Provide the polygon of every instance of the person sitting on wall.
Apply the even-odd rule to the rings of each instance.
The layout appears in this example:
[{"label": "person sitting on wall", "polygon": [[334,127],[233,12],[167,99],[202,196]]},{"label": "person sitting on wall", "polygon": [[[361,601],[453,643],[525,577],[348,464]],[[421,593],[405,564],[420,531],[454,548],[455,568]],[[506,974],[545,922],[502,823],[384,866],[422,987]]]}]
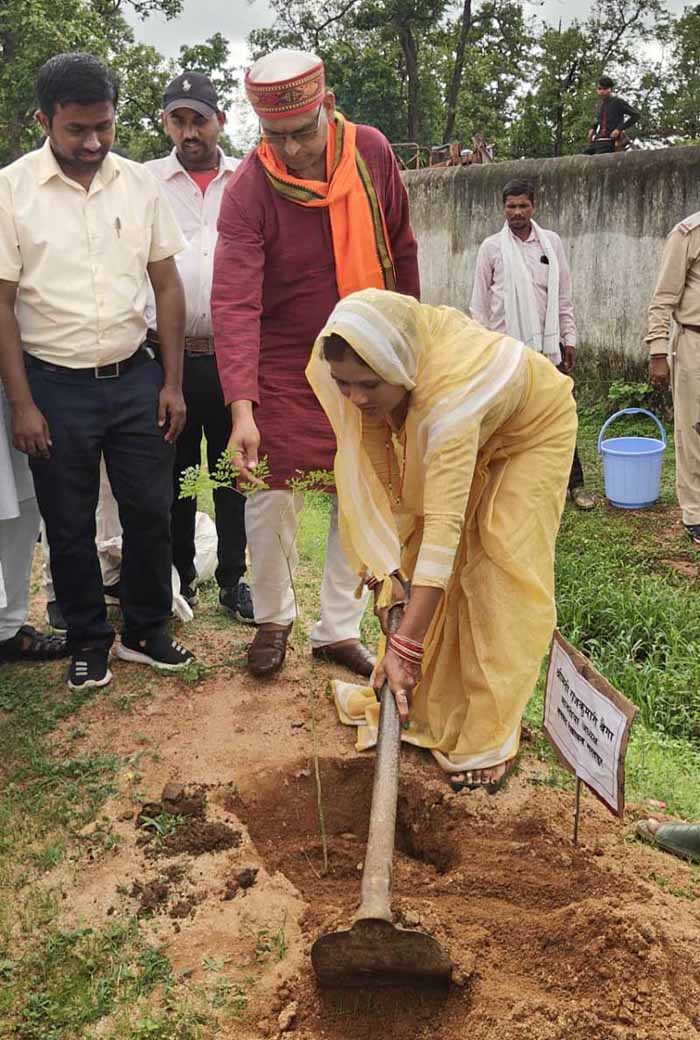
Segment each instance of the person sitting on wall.
[{"label": "person sitting on wall", "polygon": [[[512,180],[505,185],[502,194],[506,222],[500,232],[485,239],[478,252],[470,310],[472,318],[488,329],[505,334],[544,354],[564,375],[570,375],[574,367],[576,354],[576,332],[571,295],[571,275],[561,240],[556,233],[540,228],[533,220],[535,205],[534,187],[529,181]],[[569,492],[574,503],[581,510],[594,509],[596,499],[584,486],[584,474],[578,451],[575,449],[569,480]]]},{"label": "person sitting on wall", "polygon": [[641,114],[622,99],[613,95],[614,81],[608,76],[603,75],[599,78],[596,91],[600,99],[600,103],[595,119],[588,130],[588,146],[583,153],[590,155],[613,153],[619,144],[626,130],[639,120]]}]

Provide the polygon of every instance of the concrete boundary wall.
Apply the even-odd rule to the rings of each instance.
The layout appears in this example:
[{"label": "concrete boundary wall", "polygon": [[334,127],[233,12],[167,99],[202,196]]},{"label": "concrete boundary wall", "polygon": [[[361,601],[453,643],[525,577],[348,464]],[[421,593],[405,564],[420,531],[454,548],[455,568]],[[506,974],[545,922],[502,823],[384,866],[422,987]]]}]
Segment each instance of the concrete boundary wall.
[{"label": "concrete boundary wall", "polygon": [[536,221],[560,233],[572,268],[575,313],[581,349],[627,367],[643,360],[647,309],[656,280],[665,237],[679,219],[700,209],[700,148],[695,146],[594,157],[581,156],[407,172],[405,178],[410,196],[412,220],[419,244],[419,257],[424,301],[468,309],[476,255],[481,240],[502,227],[501,189],[512,177],[524,177],[534,182],[537,194]]}]

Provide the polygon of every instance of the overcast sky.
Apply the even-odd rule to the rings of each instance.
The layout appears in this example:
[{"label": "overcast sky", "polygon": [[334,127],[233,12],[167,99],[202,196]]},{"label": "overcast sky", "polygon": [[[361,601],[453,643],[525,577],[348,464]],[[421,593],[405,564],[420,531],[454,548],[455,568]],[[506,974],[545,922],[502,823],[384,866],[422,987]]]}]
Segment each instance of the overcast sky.
[{"label": "overcast sky", "polygon": [[[216,31],[220,32],[230,40],[234,65],[244,65],[247,59],[245,40],[248,33],[254,28],[271,26],[272,14],[266,0],[185,0],[182,17],[169,21],[160,17],[151,17],[144,22],[131,18],[140,39],[156,46],[163,52],[170,55],[177,55],[180,44],[201,42]],[[525,5],[531,12],[553,23],[561,21],[566,23],[576,16],[580,18],[585,17],[591,5],[589,0],[543,0],[543,2],[530,2]],[[686,4],[684,0],[668,0],[668,5],[674,12],[680,12]]]}]

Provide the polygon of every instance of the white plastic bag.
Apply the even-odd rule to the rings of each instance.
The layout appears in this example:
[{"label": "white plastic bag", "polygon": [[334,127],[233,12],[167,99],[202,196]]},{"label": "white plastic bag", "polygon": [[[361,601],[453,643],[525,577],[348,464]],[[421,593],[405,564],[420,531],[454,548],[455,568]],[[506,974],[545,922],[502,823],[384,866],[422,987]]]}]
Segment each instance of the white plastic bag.
[{"label": "white plastic bag", "polygon": [[195,556],[196,584],[201,584],[213,578],[217,567],[218,551],[218,541],[216,527],[214,522],[209,515],[198,510],[195,519]]}]

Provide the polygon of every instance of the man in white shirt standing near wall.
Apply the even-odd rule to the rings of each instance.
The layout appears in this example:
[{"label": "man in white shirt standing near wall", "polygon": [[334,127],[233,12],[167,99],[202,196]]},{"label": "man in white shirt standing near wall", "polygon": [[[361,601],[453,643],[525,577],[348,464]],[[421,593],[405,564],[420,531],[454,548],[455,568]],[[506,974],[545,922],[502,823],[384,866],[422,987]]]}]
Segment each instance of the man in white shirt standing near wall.
[{"label": "man in white shirt standing near wall", "polygon": [[[107,619],[102,580],[95,544],[95,512],[98,498],[100,457],[104,457],[124,530],[120,596],[125,620],[116,653],[123,659],[169,669],[183,668],[193,655],[170,637],[166,628],[172,606],[170,518],[174,442],[185,421],[185,406],[181,390],[185,308],[184,295],[173,257],[185,243],[158,181],[140,166],[112,154],[119,83],[99,59],[87,54],[60,54],[45,62],[38,75],[39,121],[46,138],[43,146],[0,171],[0,373],[10,407],[13,445],[29,456],[37,497],[48,535],[54,584],[65,617],[72,658],[68,684],[74,689],[107,684],[111,678],[108,659],[115,632]],[[145,347],[147,273],[155,290],[162,368]]]},{"label": "man in white shirt standing near wall", "polygon": [[[180,576],[181,592],[192,606],[195,602],[195,499],[179,499],[179,482],[182,471],[200,463],[202,435],[206,437],[208,466],[211,473],[227,447],[231,432],[231,418],[220,387],[213,342],[210,301],[218,216],[224,190],[239,161],[225,155],[217,143],[226,119],[219,109],[216,91],[207,75],[190,71],[177,76],[164,91],[163,126],[174,146],[169,156],[144,164],[162,184],[188,245],[175,259],[185,292],[186,316],[183,392],[187,408],[186,424],[177,441],[174,467],[175,487],[172,511],[173,562]],[[246,570],[245,500],[243,496],[226,488],[213,492],[218,540],[218,564],[216,572],[220,603],[241,622],[255,623],[249,586],[241,580]],[[151,305],[146,313],[149,321],[149,343],[159,348],[155,310]]]},{"label": "man in white shirt standing near wall", "polygon": [[[555,232],[541,228],[534,220],[535,196],[533,185],[527,180],[510,180],[503,188],[502,195],[505,223],[500,232],[485,239],[478,251],[470,309],[471,317],[488,329],[505,334],[544,354],[564,375],[570,375],[574,367],[576,352],[576,329],[573,312],[570,271],[561,240]],[[584,486],[584,473],[576,448],[569,479],[569,493],[577,508],[588,511],[595,506],[595,498]]]}]

